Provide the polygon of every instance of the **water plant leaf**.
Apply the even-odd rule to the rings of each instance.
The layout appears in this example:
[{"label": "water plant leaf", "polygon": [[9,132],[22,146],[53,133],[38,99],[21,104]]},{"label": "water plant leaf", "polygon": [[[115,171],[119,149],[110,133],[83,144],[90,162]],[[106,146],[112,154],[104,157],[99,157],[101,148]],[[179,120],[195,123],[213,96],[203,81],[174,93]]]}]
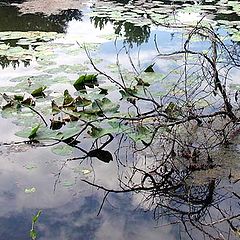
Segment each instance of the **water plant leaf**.
[{"label": "water plant leaf", "polygon": [[36,97],[45,96],[44,91],[47,87],[46,86],[42,86],[32,91],[31,95],[34,97]]},{"label": "water plant leaf", "polygon": [[42,210],[39,210],[36,215],[33,216],[32,221],[34,224],[37,222],[42,212]]},{"label": "water plant leaf", "polygon": [[35,165],[30,164],[25,166],[24,167],[28,170],[32,170],[38,167]]},{"label": "water plant leaf", "polygon": [[105,134],[106,133],[103,128],[92,126],[91,129],[91,131],[88,131],[88,134],[94,138],[99,138]]},{"label": "water plant leaf", "polygon": [[55,101],[54,99],[51,104],[52,108],[52,112],[54,115],[62,111],[61,110],[60,108]]},{"label": "water plant leaf", "polygon": [[28,137],[30,139],[34,139],[36,137],[37,133],[38,129],[39,131],[40,125],[39,123],[38,125],[32,128],[31,132]]},{"label": "water plant leaf", "polygon": [[96,110],[97,109],[101,111],[102,112],[117,112],[120,106],[118,105],[120,104],[113,103],[110,99],[106,98],[101,99],[103,100],[98,99],[94,101],[92,105],[92,109]]},{"label": "water plant leaf", "polygon": [[3,93],[2,96],[4,100],[8,103],[12,101],[13,100],[10,96],[5,93]]},{"label": "water plant leaf", "polygon": [[108,89],[103,89],[105,88],[98,87],[100,91],[99,94],[107,95],[108,93]]},{"label": "water plant leaf", "polygon": [[97,75],[98,74],[86,74],[81,76],[74,82],[74,84],[73,85],[77,91],[81,90],[85,88],[85,86],[87,86],[91,88],[94,88],[94,86],[98,86]]},{"label": "water plant leaf", "polygon": [[63,184],[64,187],[72,187],[75,183],[76,182],[68,181],[64,181]]},{"label": "water plant leaf", "polygon": [[21,104],[24,105],[31,106],[35,106],[35,101],[32,97],[28,97],[22,100],[24,101],[21,101]]},{"label": "water plant leaf", "polygon": [[31,239],[34,240],[37,238],[37,232],[33,229],[31,229],[29,234]]},{"label": "water plant leaf", "polygon": [[39,210],[36,215],[35,214],[32,218],[32,227],[29,233],[31,239],[34,240],[37,238],[37,232],[35,230],[34,226],[38,220],[41,214],[42,210]]},{"label": "water plant leaf", "polygon": [[89,105],[93,102],[92,101],[87,99],[84,97],[79,96],[75,99],[75,103],[77,107],[84,107]]},{"label": "water plant leaf", "polygon": [[50,119],[51,122],[50,129],[54,130],[58,130],[59,129],[64,125],[66,124],[65,121],[59,120]]},{"label": "water plant leaf", "polygon": [[12,108],[14,106],[14,102],[12,101],[10,102],[9,102],[3,106],[2,105],[2,110],[9,109],[7,108]]},{"label": "water plant leaf", "polygon": [[[37,134],[35,135],[34,140],[39,140],[37,141],[44,140],[55,140],[66,141],[71,138],[76,134],[81,131],[81,127],[78,126],[80,125],[77,125],[73,127],[67,127],[60,131],[56,130],[49,129],[48,127],[44,127],[42,126],[37,130]],[[20,137],[27,138],[29,138],[28,137],[32,131],[32,128],[29,128],[29,127],[19,131],[14,134]]]},{"label": "water plant leaf", "polygon": [[145,126],[141,125],[140,125],[136,126],[136,127],[134,131],[131,131],[134,129],[129,129],[131,130],[125,133],[130,137],[130,138],[136,142],[141,141],[147,142],[151,139],[152,135],[152,131],[150,127]]},{"label": "water plant leaf", "polygon": [[58,145],[52,148],[51,149],[52,152],[57,155],[66,156],[74,154],[73,153],[73,149],[74,151],[73,147],[72,147],[68,145]]},{"label": "water plant leaf", "polygon": [[92,171],[88,169],[83,169],[80,171],[84,174],[82,175],[87,175],[91,173]]},{"label": "water plant leaf", "polygon": [[165,110],[165,111],[168,115],[172,117],[176,117],[181,113],[181,109],[180,108],[176,103],[170,102],[167,106]]},{"label": "water plant leaf", "polygon": [[19,101],[23,101],[24,97],[23,95],[14,95],[14,100]]},{"label": "water plant leaf", "polygon": [[63,106],[68,106],[68,107],[74,103],[74,99],[70,94],[68,90],[66,89],[64,92],[64,97]]},{"label": "water plant leaf", "polygon": [[145,68],[144,72],[155,72],[153,68],[153,66],[156,64],[154,63]]},{"label": "water plant leaf", "polygon": [[136,95],[137,93],[137,88],[126,88],[123,90],[124,89],[119,90],[119,92],[122,96],[122,99],[128,98],[133,96],[131,95]]},{"label": "water plant leaf", "polygon": [[150,86],[150,83],[147,82],[142,79],[143,78],[136,77],[135,80],[137,81],[137,85],[139,86],[143,86],[148,87]]}]

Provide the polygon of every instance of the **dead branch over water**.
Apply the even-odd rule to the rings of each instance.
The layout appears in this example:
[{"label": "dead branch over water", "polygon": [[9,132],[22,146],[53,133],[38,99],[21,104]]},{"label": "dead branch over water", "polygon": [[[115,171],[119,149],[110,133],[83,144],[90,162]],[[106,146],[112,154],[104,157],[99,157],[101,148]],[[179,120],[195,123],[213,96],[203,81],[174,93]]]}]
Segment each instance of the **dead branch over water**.
[{"label": "dead branch over water", "polygon": [[[119,70],[119,78],[115,78],[101,70],[97,67],[91,57],[89,52],[85,49],[93,68],[100,74],[104,76],[127,94],[130,107],[136,111],[136,116],[120,117],[103,117],[109,120],[113,118],[126,125],[151,127],[152,131],[149,141],[142,140],[140,144],[133,144],[135,157],[133,163],[129,164],[124,163],[120,156],[115,158],[121,165],[128,166],[119,177],[119,188],[111,189],[97,182],[84,179],[82,180],[88,184],[106,193],[99,211],[103,208],[103,204],[110,193],[117,194],[125,193],[142,194],[144,199],[142,203],[154,212],[154,218],[158,221],[167,217],[174,224],[182,224],[189,238],[194,239],[191,231],[199,231],[204,239],[231,239],[239,234],[238,225],[239,213],[235,213],[230,206],[222,206],[223,202],[232,198],[232,202],[237,201],[236,192],[225,192],[218,175],[211,172],[218,172],[222,167],[222,159],[216,152],[229,148],[239,134],[239,110],[238,91],[229,91],[229,72],[234,68],[239,68],[239,62],[229,46],[225,45],[211,27],[202,26],[200,22],[189,31],[182,48],[178,51],[167,53],[163,53],[159,51],[157,40],[155,39],[157,53],[154,61],[168,57],[181,56],[184,60],[180,68],[179,77],[168,91],[161,97],[155,97],[144,85],[144,79],[136,74],[136,79],[142,84],[145,94],[140,96],[134,91],[134,85],[130,88],[118,62]],[[208,48],[201,51],[196,50],[193,45],[193,37],[200,37],[208,42]],[[210,172],[206,182],[200,183],[197,178],[199,172]],[[143,101],[151,106],[147,111],[140,107]],[[231,171],[227,180],[232,180]],[[130,63],[134,64],[129,54]]]}]

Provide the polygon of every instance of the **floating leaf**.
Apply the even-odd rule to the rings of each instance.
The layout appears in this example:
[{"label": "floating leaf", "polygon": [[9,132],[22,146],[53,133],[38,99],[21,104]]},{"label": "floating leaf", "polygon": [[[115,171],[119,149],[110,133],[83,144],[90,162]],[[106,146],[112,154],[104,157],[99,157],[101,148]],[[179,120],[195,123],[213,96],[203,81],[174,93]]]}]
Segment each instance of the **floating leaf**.
[{"label": "floating leaf", "polygon": [[115,112],[119,109],[119,105],[114,103],[109,99],[108,98],[104,98],[101,100],[97,99],[97,101],[96,99],[94,103],[93,101],[92,108],[93,110],[97,110],[97,109],[101,111],[102,112]]},{"label": "floating leaf", "polygon": [[11,103],[13,99],[5,93],[3,93],[2,96],[3,97],[5,101],[9,103],[10,101]]},{"label": "floating leaf", "polygon": [[34,165],[28,165],[24,167],[28,170],[32,170],[38,167]]},{"label": "floating leaf", "polygon": [[91,129],[92,130],[88,132],[90,136],[91,136],[95,138],[99,138],[105,134],[105,133],[104,129],[96,127],[93,126]]},{"label": "floating leaf", "polygon": [[53,120],[55,119],[52,120],[50,119],[51,122],[50,129],[54,130],[58,130],[59,129],[64,125],[67,124],[63,121],[59,120]]},{"label": "floating leaf", "polygon": [[153,68],[153,67],[155,63],[154,63],[150,65],[143,71],[146,72],[155,72]]},{"label": "floating leaf", "polygon": [[21,103],[21,104],[31,106],[35,106],[35,102],[33,98],[29,97],[28,97],[24,99],[23,100]]},{"label": "floating leaf", "polygon": [[34,226],[38,220],[40,216],[42,211],[40,209],[37,214],[33,216],[32,221],[32,227],[29,233],[32,240],[35,240],[37,237],[37,233],[34,228]]},{"label": "floating leaf", "polygon": [[53,100],[51,104],[52,108],[52,113],[55,114],[59,113],[61,110],[54,100]]},{"label": "floating leaf", "polygon": [[53,153],[58,155],[65,156],[72,155],[74,150],[73,147],[72,147],[68,145],[59,145],[57,146],[56,146],[51,149]]},{"label": "floating leaf", "polygon": [[93,87],[98,85],[97,79],[97,74],[95,75],[96,74],[92,74],[86,75],[88,74],[84,75],[83,75],[78,78],[73,85],[74,86],[76,90],[79,90],[77,91],[84,89],[86,85],[87,86],[91,88],[93,88]]},{"label": "floating leaf", "polygon": [[77,107],[84,107],[89,105],[93,102],[92,101],[80,96],[79,96],[75,99],[75,103]]},{"label": "floating leaf", "polygon": [[75,183],[76,182],[68,181],[64,181],[63,184],[64,187],[72,187]]},{"label": "floating leaf", "polygon": [[99,94],[107,95],[108,93],[108,89],[106,89],[98,87],[100,91]]},{"label": "floating leaf", "polygon": [[136,142],[138,141],[142,141],[147,142],[145,141],[150,141],[150,140],[152,136],[152,129],[150,127],[142,126],[144,125],[139,125],[133,130],[135,131],[131,131],[134,129],[132,129],[128,132],[126,132],[129,137]]},{"label": "floating leaf", "polygon": [[6,105],[2,106],[2,110],[4,110],[10,108],[14,106],[14,102],[12,101],[13,102],[8,102]]},{"label": "floating leaf", "polygon": [[31,239],[34,240],[37,238],[37,232],[33,229],[31,229],[29,234]]},{"label": "floating leaf", "polygon": [[48,87],[45,86],[41,86],[43,87],[40,87],[36,89],[34,91],[33,90],[31,94],[34,98],[35,97],[45,96],[43,91]]},{"label": "floating leaf", "polygon": [[181,110],[180,108],[176,103],[170,102],[166,108],[165,111],[168,115],[172,117],[176,117],[179,116],[180,112],[181,114]]},{"label": "floating leaf", "polygon": [[74,99],[70,94],[68,90],[66,89],[64,92],[64,97],[63,106],[69,106],[73,104],[74,103]]},{"label": "floating leaf", "polygon": [[88,169],[83,169],[80,171],[84,174],[82,175],[87,175],[91,173],[92,171]]},{"label": "floating leaf", "polygon": [[30,188],[26,188],[24,191],[24,192],[30,194],[28,193],[32,193],[36,192],[36,188],[34,187]]},{"label": "floating leaf", "polygon": [[14,100],[19,101],[23,101],[24,97],[23,95],[14,95]]},{"label": "floating leaf", "polygon": [[142,86],[149,87],[150,85],[151,84],[145,81],[141,78],[135,78],[137,82],[138,87],[139,86]]}]

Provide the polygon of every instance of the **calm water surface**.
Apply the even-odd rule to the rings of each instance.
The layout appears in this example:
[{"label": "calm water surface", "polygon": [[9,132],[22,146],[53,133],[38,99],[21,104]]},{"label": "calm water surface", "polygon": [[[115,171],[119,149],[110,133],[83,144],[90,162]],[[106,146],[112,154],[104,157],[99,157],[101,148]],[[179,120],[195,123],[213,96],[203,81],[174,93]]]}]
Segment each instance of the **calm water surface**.
[{"label": "calm water surface", "polygon": [[[29,231],[31,227],[31,218],[39,209],[43,211],[36,225],[39,240],[71,240],[90,239],[107,240],[140,239],[159,240],[190,239],[184,229],[177,224],[171,224],[174,220],[174,214],[165,217],[159,221],[153,220],[153,211],[145,211],[150,208],[147,203],[140,206],[139,203],[143,201],[143,195],[119,194],[110,194],[99,215],[99,210],[104,197],[104,192],[97,190],[80,180],[93,178],[102,185],[112,188],[118,188],[118,178],[121,173],[121,167],[116,159],[108,164],[94,159],[86,159],[82,162],[76,161],[66,162],[67,157],[54,155],[49,148],[36,148],[30,145],[19,144],[15,145],[2,145],[0,147],[0,240],[20,239],[22,240],[29,239]],[[91,19],[85,14],[91,11],[92,3],[87,3],[80,9],[71,9],[48,15],[41,13],[20,13],[17,7],[11,6],[6,2],[0,4],[0,31],[52,31],[64,34],[63,38],[56,40],[55,43],[74,44],[84,36],[85,42],[101,42],[100,51],[93,57],[105,59],[103,66],[113,64],[116,60],[116,52],[125,44],[130,48],[135,59],[141,61],[142,66],[149,64],[149,59],[153,58],[156,52],[153,43],[156,36],[161,42],[159,46],[161,50],[177,50],[182,43],[181,33],[173,34],[171,30],[153,27],[134,28],[131,24],[123,26],[124,37],[119,39],[115,47],[114,42],[100,37],[100,35],[110,35],[116,32],[116,24],[106,23],[100,31],[100,19]],[[37,62],[33,60],[27,64],[23,62],[16,63],[1,58],[0,86],[12,86],[11,78],[28,75],[37,75],[39,71]],[[228,198],[225,188],[239,192],[238,188],[232,186],[226,181],[215,180],[213,197],[218,201],[217,206],[224,210],[231,206],[232,211],[237,214],[239,207],[238,201]],[[0,119],[0,125],[1,132],[0,143],[9,143],[23,140],[14,133],[20,128],[8,119]],[[72,64],[87,61],[86,55],[66,56],[60,52],[56,60],[57,64]],[[130,144],[127,140],[123,149],[119,154],[118,158],[131,163],[134,159],[130,152]],[[110,152],[114,152],[120,143],[116,138],[107,148]],[[163,61],[155,65],[156,69],[167,69],[168,64]],[[123,55],[120,60],[123,66],[129,64],[128,57]],[[89,148],[91,142],[87,138],[82,144],[82,148]],[[203,235],[197,235],[193,229],[191,233],[194,239],[203,239]],[[212,216],[219,214],[216,208],[209,210]],[[78,156],[80,152],[76,150],[73,155]],[[77,75],[73,74],[71,79],[75,79]],[[136,55],[141,48],[140,56]],[[64,90],[65,86],[57,85]],[[223,226],[228,232],[230,228]],[[211,218],[208,214],[205,218]]]}]

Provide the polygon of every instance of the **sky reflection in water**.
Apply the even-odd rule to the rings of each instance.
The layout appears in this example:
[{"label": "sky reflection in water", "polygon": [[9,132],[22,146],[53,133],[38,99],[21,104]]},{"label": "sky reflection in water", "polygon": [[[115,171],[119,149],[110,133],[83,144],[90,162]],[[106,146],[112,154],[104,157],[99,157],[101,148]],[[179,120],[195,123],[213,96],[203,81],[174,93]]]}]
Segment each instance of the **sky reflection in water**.
[{"label": "sky reflection in water", "polygon": [[[149,239],[159,239],[159,237],[171,239],[175,239],[168,228],[154,228],[155,225],[150,214],[142,215],[140,210],[134,209],[137,207],[132,200],[132,197],[122,197],[113,196],[108,199],[110,203],[106,203],[100,215],[96,217],[103,196],[100,192],[88,186],[79,180],[83,177],[83,173],[73,172],[83,167],[77,162],[71,162],[62,170],[59,184],[58,182],[54,192],[54,185],[56,178],[55,174],[59,171],[63,162],[60,158],[50,152],[46,149],[33,149],[29,146],[16,146],[14,147],[6,147],[1,155],[1,183],[0,187],[1,197],[1,212],[0,221],[1,225],[0,230],[1,239],[8,239],[12,237],[24,240],[27,236],[31,222],[31,215],[39,209],[43,210],[37,228],[40,233],[40,239],[133,239],[142,239],[143,236]],[[117,187],[116,181],[117,173],[116,171],[117,167],[115,162],[108,164],[97,162],[97,159],[93,159],[94,170],[96,170],[96,180],[100,179],[103,184],[107,186]],[[24,190],[35,186],[37,192],[26,194]],[[63,185],[70,182],[74,185],[68,187]]]},{"label": "sky reflection in water", "polygon": [[[103,193],[83,183],[80,179],[95,176],[96,181],[111,188],[117,188],[118,166],[116,161],[106,164],[94,159],[87,159],[80,166],[78,161],[68,162],[58,178],[58,174],[67,157],[58,157],[45,148],[34,149],[29,145],[17,145],[15,146],[1,146],[0,157],[0,205],[1,209],[0,216],[0,240],[13,239],[27,239],[31,224],[31,217],[40,209],[44,210],[36,225],[40,240],[91,239],[112,239],[117,240],[130,239],[153,239],[179,239],[179,229],[172,224],[165,227],[157,227],[152,217],[152,213],[142,213],[143,209],[139,208],[140,195],[118,195],[111,195],[102,210],[100,215],[96,217],[103,197]],[[101,31],[95,28],[88,18],[84,17],[79,13],[79,19],[61,17],[61,13],[53,24],[48,24],[53,20],[42,15],[34,15],[38,23],[43,23],[36,29],[32,29],[32,25],[27,24],[22,30],[46,30],[66,32],[66,36],[58,42],[77,44],[76,41],[96,42],[104,44],[100,47],[101,55],[107,65],[116,61],[116,50],[112,41],[101,38],[101,35],[111,35],[115,31],[109,22]],[[155,34],[160,41],[160,49],[165,51],[176,50],[181,43],[181,34],[172,39],[171,32],[153,30],[150,36],[144,36],[152,43]],[[26,68],[22,66],[13,70],[11,66],[1,70],[0,86],[5,85],[10,78],[21,75],[37,74],[35,62],[31,62],[30,67]],[[138,43],[132,43],[131,49],[134,62],[141,61],[141,68],[148,65],[150,60],[156,53],[151,44],[142,44],[140,56],[137,55]],[[9,142],[19,139],[14,135],[17,126],[8,123],[8,120],[1,120],[0,124],[1,132],[1,142]],[[59,55],[57,59],[57,64],[79,63],[80,55],[66,58]],[[27,22],[25,15],[19,16],[14,8],[9,8],[13,11],[10,16],[13,17],[12,23]],[[9,25],[3,22],[0,26],[0,31],[9,30],[19,30],[18,26]],[[168,61],[160,61],[155,65],[156,69],[167,69]],[[120,61],[124,67],[130,63],[127,55],[122,55]],[[94,171],[84,176],[81,170],[85,168],[92,170],[92,164]],[[120,40],[116,43],[119,49],[124,45],[124,40]],[[37,188],[34,193],[26,193],[24,189]],[[113,151],[117,146],[116,141],[108,149]],[[4,13],[4,8],[0,8],[0,16]],[[87,60],[86,57],[81,57],[81,61]],[[86,142],[83,147],[88,147]],[[56,27],[55,22],[60,23]],[[223,207],[228,205],[227,201]],[[76,157],[79,152],[75,152]],[[57,180],[56,188],[54,187]]]}]

